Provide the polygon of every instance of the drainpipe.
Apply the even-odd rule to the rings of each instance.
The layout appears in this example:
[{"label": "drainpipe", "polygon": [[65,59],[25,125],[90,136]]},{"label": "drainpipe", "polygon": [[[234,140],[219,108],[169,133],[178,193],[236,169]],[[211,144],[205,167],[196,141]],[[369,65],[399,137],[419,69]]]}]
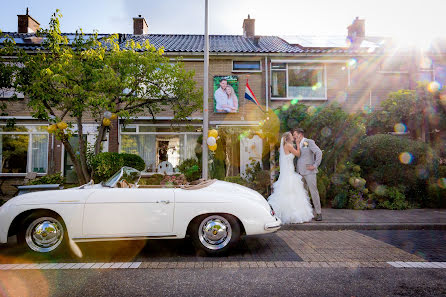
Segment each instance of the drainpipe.
[{"label": "drainpipe", "polygon": [[267,56],[265,56],[265,95],[266,111],[268,111],[269,107],[269,89],[268,72],[268,65]]}]

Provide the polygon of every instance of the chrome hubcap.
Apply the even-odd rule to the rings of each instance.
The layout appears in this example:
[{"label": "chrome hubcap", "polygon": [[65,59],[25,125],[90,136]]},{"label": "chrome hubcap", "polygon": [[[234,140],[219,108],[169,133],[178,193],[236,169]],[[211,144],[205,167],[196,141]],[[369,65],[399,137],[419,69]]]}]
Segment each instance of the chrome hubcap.
[{"label": "chrome hubcap", "polygon": [[212,250],[216,250],[224,248],[230,241],[232,237],[232,231],[230,223],[222,216],[215,215],[206,218],[201,223],[198,231],[199,235],[200,242],[207,248]]},{"label": "chrome hubcap", "polygon": [[27,245],[33,250],[39,252],[49,252],[57,248],[63,240],[64,232],[62,224],[56,219],[51,217],[43,217],[35,220],[29,225],[26,231],[25,238]]}]

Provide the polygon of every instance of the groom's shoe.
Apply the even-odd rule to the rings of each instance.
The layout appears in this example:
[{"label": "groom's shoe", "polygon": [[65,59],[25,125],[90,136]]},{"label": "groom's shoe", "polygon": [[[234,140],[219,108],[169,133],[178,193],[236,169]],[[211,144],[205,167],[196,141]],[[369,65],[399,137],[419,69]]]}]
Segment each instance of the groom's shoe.
[{"label": "groom's shoe", "polygon": [[317,214],[316,217],[316,219],[314,220],[318,221],[322,221],[322,215],[321,214]]}]

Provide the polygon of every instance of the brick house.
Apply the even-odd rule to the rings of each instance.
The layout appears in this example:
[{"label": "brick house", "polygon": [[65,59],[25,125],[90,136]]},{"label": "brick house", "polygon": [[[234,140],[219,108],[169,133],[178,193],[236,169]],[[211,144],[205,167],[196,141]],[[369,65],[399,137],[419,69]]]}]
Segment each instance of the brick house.
[{"label": "brick house", "polygon": [[[309,105],[316,105],[337,101],[347,110],[351,112],[376,108],[389,92],[405,88],[413,88],[418,80],[446,82],[446,65],[439,50],[430,50],[423,53],[396,48],[390,38],[370,37],[365,34],[365,21],[357,18],[348,28],[347,36],[255,36],[255,20],[249,17],[243,21],[243,35],[210,35],[209,87],[210,126],[239,128],[243,130],[258,129],[258,123],[263,117],[263,112],[253,103],[243,98],[247,81],[263,108],[269,110],[288,104],[294,99]],[[0,125],[2,168],[0,175],[0,194],[12,194],[15,190],[14,185],[21,183],[27,172],[35,172],[39,175],[61,171],[69,183],[75,181],[74,171],[61,143],[46,131],[47,124],[33,119],[26,105],[27,99],[8,105],[7,116],[0,117]],[[168,161],[174,169],[185,159],[195,157],[195,146],[202,129],[202,114],[196,111],[184,125],[194,126],[194,130],[172,129],[170,122],[173,117],[169,111],[163,111],[154,120],[149,114],[142,114],[131,123],[124,126],[119,120],[115,121],[103,146],[105,151],[137,153],[146,161],[147,175],[156,172],[161,161]],[[163,46],[168,57],[182,57],[186,70],[195,70],[195,79],[199,87],[203,84],[203,57],[204,35],[150,34],[146,20],[140,16],[133,19],[134,34],[120,34],[120,39],[123,44],[131,39],[138,42],[148,40],[157,47]],[[242,174],[251,159],[261,160],[263,144],[259,135],[251,138],[234,135],[230,148],[231,175]],[[16,40],[17,44],[30,51],[39,47],[40,41],[34,35],[40,24],[28,14],[18,16],[18,32],[5,32]],[[223,76],[236,93],[236,111],[217,110],[217,99],[214,100],[214,94]],[[95,141],[97,125],[94,121],[85,125],[84,130],[88,130],[87,141]],[[7,121],[15,120],[15,131],[3,131]],[[7,144],[8,138],[16,140],[15,145],[22,143],[19,148]],[[5,100],[11,93],[4,90],[0,95]],[[67,37],[75,35],[66,33]]]}]

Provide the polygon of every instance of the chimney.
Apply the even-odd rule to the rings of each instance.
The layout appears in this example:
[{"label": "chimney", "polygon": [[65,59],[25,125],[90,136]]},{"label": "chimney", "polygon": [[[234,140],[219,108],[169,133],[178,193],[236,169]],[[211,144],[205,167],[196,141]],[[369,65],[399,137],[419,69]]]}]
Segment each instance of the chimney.
[{"label": "chimney", "polygon": [[40,24],[33,18],[29,15],[29,10],[27,7],[25,15],[17,15],[18,17],[18,33],[36,33],[39,28],[40,28]]},{"label": "chimney", "polygon": [[133,18],[133,33],[134,35],[138,35],[147,34],[148,32],[148,25],[145,19],[140,15],[138,15],[138,17]]},{"label": "chimney", "polygon": [[347,38],[353,43],[360,41],[365,37],[365,20],[363,19],[359,19],[359,17],[356,17],[352,24],[347,27],[348,31],[348,35]]},{"label": "chimney", "polygon": [[248,18],[243,20],[243,36],[249,38],[253,38],[255,35],[255,19],[251,19],[249,14],[248,13]]}]

